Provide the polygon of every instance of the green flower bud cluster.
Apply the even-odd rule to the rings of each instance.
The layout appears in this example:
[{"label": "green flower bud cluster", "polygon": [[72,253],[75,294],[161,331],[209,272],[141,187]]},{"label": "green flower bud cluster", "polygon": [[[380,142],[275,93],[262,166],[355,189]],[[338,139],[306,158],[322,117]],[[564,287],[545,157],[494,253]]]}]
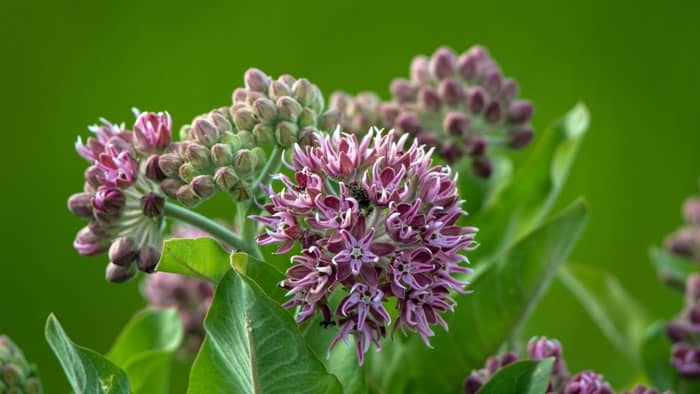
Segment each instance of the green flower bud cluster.
[{"label": "green flower bud cluster", "polygon": [[27,362],[21,350],[6,336],[0,334],[0,393],[9,394],[37,394],[43,392],[35,367]]},{"label": "green flower bud cluster", "polygon": [[330,108],[340,111],[341,117],[340,125],[342,131],[364,135],[371,127],[384,128],[384,123],[379,111],[382,102],[378,95],[373,92],[362,92],[354,96],[341,91],[332,93],[330,100]]},{"label": "green flower bud cluster", "polygon": [[244,201],[250,199],[252,195],[251,188],[257,173],[264,165],[267,159],[265,151],[257,143],[252,133],[244,130],[237,130],[228,116],[228,109],[215,109],[207,114],[196,117],[191,124],[183,126],[180,131],[181,142],[174,144],[171,152],[161,155],[157,162],[164,177],[161,181],[161,190],[170,197],[178,200],[186,206],[191,207],[212,196],[217,189],[229,193],[237,201]]},{"label": "green flower bud cluster", "polygon": [[258,69],[249,69],[245,74],[245,88],[237,88],[232,95],[233,103],[230,109],[230,115],[237,130],[252,133],[257,145],[275,144],[283,148],[289,147],[298,142],[303,145],[310,144],[313,140],[314,133],[320,130],[328,132],[333,130],[339,123],[340,115],[337,110],[325,111],[323,95],[317,86],[303,78],[298,79],[286,74],[274,80]]}]

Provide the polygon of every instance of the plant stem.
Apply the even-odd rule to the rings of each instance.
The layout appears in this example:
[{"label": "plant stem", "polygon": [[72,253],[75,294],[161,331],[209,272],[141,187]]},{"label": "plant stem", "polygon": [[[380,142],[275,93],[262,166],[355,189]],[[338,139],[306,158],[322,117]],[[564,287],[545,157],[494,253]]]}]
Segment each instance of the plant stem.
[{"label": "plant stem", "polygon": [[183,207],[166,202],[164,209],[165,215],[174,218],[198,228],[208,233],[222,242],[237,250],[247,253],[252,257],[260,261],[264,261],[263,257],[257,245],[254,240],[244,240],[225,227],[197,213]]},{"label": "plant stem", "polygon": [[255,196],[255,194],[257,189],[261,183],[265,182],[271,173],[278,172],[281,164],[282,150],[278,146],[274,146],[274,147],[270,155],[269,159],[264,167],[261,171],[259,176],[254,182],[251,189]]}]

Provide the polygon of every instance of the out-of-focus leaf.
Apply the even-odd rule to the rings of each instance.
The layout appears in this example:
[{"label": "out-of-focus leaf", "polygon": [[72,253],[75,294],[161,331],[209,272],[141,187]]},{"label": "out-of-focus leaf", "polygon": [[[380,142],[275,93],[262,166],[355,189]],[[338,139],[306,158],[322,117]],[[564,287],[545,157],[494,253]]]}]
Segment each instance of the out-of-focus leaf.
[{"label": "out-of-focus leaf", "polygon": [[642,363],[647,376],[654,386],[660,390],[666,390],[677,388],[679,378],[670,361],[671,355],[671,341],[667,338],[663,322],[657,322],[649,328],[644,339],[641,351]]},{"label": "out-of-focus leaf", "polygon": [[204,236],[203,238],[171,239],[165,241],[163,247],[161,257],[156,270],[159,271],[185,275],[209,281],[217,284],[230,268],[229,261],[229,254],[220,246],[216,240]]},{"label": "out-of-focus leaf", "polygon": [[[434,349],[427,349],[415,335],[408,345],[410,355],[399,359],[401,373],[395,379],[406,379],[406,375],[410,375],[411,380],[407,387],[409,391],[419,392],[427,390],[449,393],[458,391],[465,376],[473,369],[480,368],[487,357],[497,352],[501,346],[511,341],[528,318],[548,288],[559,266],[565,261],[582,232],[588,217],[585,203],[578,201],[531,233],[519,242],[496,257],[496,261],[474,279],[470,288],[474,290],[473,294],[458,298],[458,305],[453,313],[445,316],[449,326],[449,332],[436,331],[436,336],[431,339]],[[372,372],[378,363],[388,370],[394,368],[384,356],[372,360]],[[389,381],[380,386],[381,390],[391,392],[389,387],[402,384],[394,381]],[[372,385],[385,380],[373,372],[371,378]],[[419,362],[420,366],[410,365]],[[392,342],[385,347],[394,346]]]},{"label": "out-of-focus leaf", "polygon": [[183,331],[181,319],[174,309],[147,309],[137,313],[123,329],[109,353],[107,354],[107,358],[125,371],[129,379],[131,387],[134,393],[168,393],[173,354],[178,348],[183,337]]},{"label": "out-of-focus leaf", "polygon": [[558,273],[558,277],[564,285],[574,296],[607,338],[619,351],[627,356],[633,363],[640,364],[639,350],[645,333],[650,322],[647,311],[627,292],[613,275],[590,266],[569,264],[568,267],[562,266]]},{"label": "out-of-focus leaf", "polygon": [[125,372],[101,355],[89,349],[78,346],[69,338],[54,315],[50,314],[46,324],[45,336],[51,348],[58,359],[65,373],[74,392],[78,394],[90,394],[94,393],[111,394],[127,394],[131,393],[128,380]]},{"label": "out-of-focus leaf", "polygon": [[343,391],[336,377],[330,374],[304,341],[292,317],[273,300],[265,294],[261,288],[245,275],[230,270],[219,284],[205,323],[207,336],[192,368],[188,393],[339,393]]},{"label": "out-of-focus leaf", "polygon": [[[480,261],[495,255],[519,240],[539,225],[549,212],[564,185],[570,169],[589,124],[589,112],[584,104],[579,103],[571,111],[540,135],[536,136],[536,142],[531,154],[521,167],[517,169],[509,184],[500,191],[492,194],[481,209],[470,218],[469,223],[481,228],[478,239],[481,245],[473,254],[474,261]],[[470,196],[461,196],[468,200]]]},{"label": "out-of-focus leaf", "polygon": [[690,260],[684,259],[673,255],[664,249],[656,247],[652,247],[649,252],[652,263],[656,269],[661,280],[672,285],[681,290],[685,288],[685,284],[688,276],[694,273],[700,273],[700,265]]},{"label": "out-of-focus leaf", "polygon": [[539,361],[526,360],[510,364],[499,371],[479,390],[479,394],[542,394],[546,392],[552,370],[553,362],[553,358],[549,358]]}]

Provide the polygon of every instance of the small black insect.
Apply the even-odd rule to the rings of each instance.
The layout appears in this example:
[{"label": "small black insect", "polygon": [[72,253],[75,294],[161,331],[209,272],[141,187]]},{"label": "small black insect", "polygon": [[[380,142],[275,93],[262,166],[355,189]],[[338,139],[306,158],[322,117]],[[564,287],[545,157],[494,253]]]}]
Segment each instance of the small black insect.
[{"label": "small black insect", "polygon": [[369,194],[360,183],[356,181],[351,181],[348,185],[349,190],[351,195],[358,203],[361,208],[365,208],[369,207],[370,203]]}]

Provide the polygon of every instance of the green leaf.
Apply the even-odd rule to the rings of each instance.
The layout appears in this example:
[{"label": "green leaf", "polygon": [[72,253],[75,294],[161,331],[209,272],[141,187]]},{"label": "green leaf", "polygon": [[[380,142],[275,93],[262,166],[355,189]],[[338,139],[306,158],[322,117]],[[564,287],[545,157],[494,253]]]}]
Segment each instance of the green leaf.
[{"label": "green leaf", "polygon": [[531,154],[521,167],[517,169],[509,184],[491,195],[480,211],[476,212],[469,222],[475,224],[481,229],[478,239],[481,245],[472,257],[475,262],[493,256],[519,240],[539,225],[547,215],[563,187],[578,150],[589,124],[589,112],[584,104],[577,104],[573,109],[542,134],[536,137],[536,143]]},{"label": "green leaf", "polygon": [[577,265],[570,264],[568,268],[563,266],[559,270],[558,277],[564,285],[574,296],[607,338],[616,348],[633,362],[639,365],[640,361],[639,350],[647,328],[650,322],[647,311],[630,295],[626,291],[615,277],[608,273],[591,266]]},{"label": "green leaf", "polygon": [[[488,268],[472,279],[473,294],[458,298],[458,304],[454,313],[445,316],[449,326],[449,332],[436,331],[436,336],[430,340],[435,349],[428,349],[416,337],[412,338],[412,354],[410,359],[422,362],[420,366],[410,367],[410,372],[414,377],[414,386],[444,392],[455,392],[471,369],[480,368],[487,357],[496,353],[500,347],[513,340],[548,288],[559,266],[565,261],[582,232],[588,217],[585,203],[577,201],[550,221],[544,224],[511,248],[501,253]],[[402,369],[407,370],[405,358]]]},{"label": "green leaf", "polygon": [[181,319],[174,309],[147,309],[137,313],[124,328],[107,356],[109,360],[125,370],[134,393],[169,393],[169,384],[170,372],[174,352],[178,349],[183,337],[183,331]]},{"label": "green leaf", "polygon": [[78,394],[92,393],[127,394],[131,392],[126,374],[114,364],[99,354],[89,349],[78,346],[69,338],[54,315],[52,313],[48,318],[45,330],[45,336],[49,345],[58,359],[65,373],[74,392]]},{"label": "green leaf", "polygon": [[273,300],[265,294],[261,288],[244,275],[230,270],[219,284],[205,323],[207,336],[192,368],[188,393],[339,393],[343,391],[335,376],[328,373],[321,362],[305,343],[292,317]]},{"label": "green leaf", "polygon": [[206,237],[202,238],[188,239],[170,239],[165,241],[163,247],[161,257],[156,270],[163,272],[167,272],[185,275],[209,281],[217,284],[230,268],[229,261],[229,254],[220,246],[216,240]]},{"label": "green leaf", "polygon": [[546,392],[551,374],[554,358],[549,358],[539,361],[526,360],[510,364],[499,371],[479,390],[479,394],[542,394]]},{"label": "green leaf", "polygon": [[661,279],[666,282],[681,290],[685,289],[685,284],[688,277],[694,273],[700,273],[700,265],[690,260],[674,256],[664,249],[656,247],[652,247],[649,252],[652,263],[656,269]]},{"label": "green leaf", "polygon": [[672,344],[666,335],[663,322],[658,322],[650,327],[643,341],[641,352],[642,361],[645,372],[650,380],[657,389],[662,390],[677,389],[679,378],[670,361]]},{"label": "green leaf", "polygon": [[253,280],[256,284],[262,288],[266,295],[267,295],[280,304],[284,303],[287,299],[286,294],[286,290],[280,287],[279,283],[285,279],[285,275],[280,272],[274,267],[268,263],[255,260],[249,262],[247,253],[237,252],[233,252],[230,257],[231,266],[238,272],[244,273],[247,277]]}]

